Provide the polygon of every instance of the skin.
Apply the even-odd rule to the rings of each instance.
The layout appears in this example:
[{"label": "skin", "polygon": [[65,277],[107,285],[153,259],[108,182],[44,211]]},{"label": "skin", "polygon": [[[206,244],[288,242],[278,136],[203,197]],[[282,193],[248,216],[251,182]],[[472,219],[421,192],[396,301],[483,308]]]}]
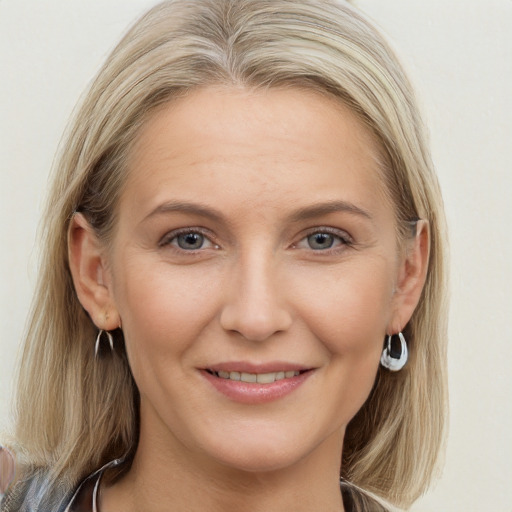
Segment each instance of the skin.
[{"label": "skin", "polygon": [[[420,222],[417,235],[404,245],[397,242],[394,208],[388,199],[378,164],[380,148],[369,131],[347,107],[317,93],[298,89],[247,90],[240,88],[207,87],[159,108],[145,124],[132,150],[127,181],[119,206],[119,218],[112,247],[104,248],[81,214],[75,215],[70,231],[70,261],[78,297],[99,328],[112,330],[122,325],[131,368],[141,396],[141,438],[132,469],[117,483],[101,490],[101,512],[132,511],[163,511],[218,510],[343,510],[339,488],[339,470],[345,427],[363,404],[374,382],[385,335],[403,329],[418,302],[425,276],[428,253],[428,228]],[[260,364],[276,361],[308,368],[308,378],[288,395],[266,403],[242,404],[225,396],[212,386],[201,370],[217,364],[241,361]],[[196,235],[178,237],[184,229]]]},{"label": "skin", "polygon": [[6,491],[13,480],[15,475],[15,464],[14,459],[12,455],[7,449],[0,446],[0,495]]}]

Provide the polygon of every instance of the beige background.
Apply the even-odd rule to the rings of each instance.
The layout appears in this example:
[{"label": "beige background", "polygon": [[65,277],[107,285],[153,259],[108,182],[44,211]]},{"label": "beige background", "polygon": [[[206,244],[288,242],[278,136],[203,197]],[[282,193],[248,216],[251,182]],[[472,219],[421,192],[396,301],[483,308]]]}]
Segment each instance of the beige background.
[{"label": "beige background", "polygon": [[[512,511],[512,309],[510,291],[512,284],[512,38],[512,2],[508,0],[360,0],[355,3],[368,13],[391,39],[414,79],[432,134],[433,151],[445,197],[451,233],[452,259],[452,298],[449,359],[451,399],[451,426],[444,473],[437,486],[412,508],[417,512]],[[8,399],[11,393],[13,368],[35,279],[37,256],[34,241],[49,168],[62,130],[76,101],[106,55],[135,16],[156,2],[145,0],[0,0],[0,429],[8,424]]]}]

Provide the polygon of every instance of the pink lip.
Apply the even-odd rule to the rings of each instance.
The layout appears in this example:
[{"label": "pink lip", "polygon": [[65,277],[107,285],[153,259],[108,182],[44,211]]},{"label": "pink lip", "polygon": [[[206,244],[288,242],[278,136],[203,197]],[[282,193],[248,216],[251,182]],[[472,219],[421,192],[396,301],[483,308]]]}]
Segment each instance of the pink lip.
[{"label": "pink lip", "polygon": [[[294,391],[304,383],[312,374],[313,370],[294,365],[275,363],[256,365],[249,363],[223,363],[209,368],[201,370],[201,375],[219,392],[233,401],[245,404],[263,404],[275,401],[288,395]],[[250,373],[271,373],[281,371],[302,371],[299,375],[289,378],[282,379],[269,384],[250,383],[222,378],[212,374],[209,370],[216,372],[221,371],[234,371]]]}]

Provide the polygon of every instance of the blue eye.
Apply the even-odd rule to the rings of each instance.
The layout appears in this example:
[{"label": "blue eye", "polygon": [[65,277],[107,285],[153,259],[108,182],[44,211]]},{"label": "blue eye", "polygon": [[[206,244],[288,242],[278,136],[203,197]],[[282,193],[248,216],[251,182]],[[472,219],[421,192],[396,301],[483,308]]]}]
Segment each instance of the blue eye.
[{"label": "blue eye", "polygon": [[346,232],[329,228],[320,228],[312,232],[300,240],[295,246],[296,248],[317,251],[326,251],[339,249],[343,249],[344,247],[352,245],[352,239]]},{"label": "blue eye", "polygon": [[321,250],[330,249],[334,245],[335,241],[335,236],[329,233],[315,233],[307,236],[307,242],[310,248],[314,250]]},{"label": "blue eye", "polygon": [[211,241],[209,237],[197,230],[186,230],[188,231],[176,232],[176,231],[169,233],[159,242],[160,247],[171,246],[177,250],[186,251],[195,251],[212,248],[217,248],[217,246]]},{"label": "blue eye", "polygon": [[187,233],[183,233],[175,237],[173,240],[175,240],[178,247],[184,250],[194,250],[201,249],[205,242],[205,238],[202,234],[195,232],[189,232]]}]

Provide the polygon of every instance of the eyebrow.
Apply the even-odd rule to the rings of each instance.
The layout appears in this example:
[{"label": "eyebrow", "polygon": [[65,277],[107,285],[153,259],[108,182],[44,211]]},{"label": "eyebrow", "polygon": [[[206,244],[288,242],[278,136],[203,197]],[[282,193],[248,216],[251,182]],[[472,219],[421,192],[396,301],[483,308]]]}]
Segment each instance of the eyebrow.
[{"label": "eyebrow", "polygon": [[291,217],[292,222],[296,222],[326,215],[332,213],[343,212],[357,215],[373,221],[372,215],[366,210],[352,203],[341,200],[335,200],[310,206],[297,210]]},{"label": "eyebrow", "polygon": [[[367,219],[373,222],[373,217],[368,211],[352,203],[342,200],[334,200],[301,208],[292,213],[289,219],[292,222],[298,222],[333,213],[341,212],[353,214]],[[145,217],[144,221],[154,216],[174,212],[189,213],[211,219],[218,222],[224,221],[225,217],[220,211],[203,204],[194,202],[174,201],[168,201],[158,206]]]},{"label": "eyebrow", "polygon": [[222,221],[224,217],[221,212],[200,203],[177,201],[169,201],[160,205],[150,212],[144,219],[144,221],[156,215],[177,212],[189,213],[204,217],[210,218],[216,221]]}]

